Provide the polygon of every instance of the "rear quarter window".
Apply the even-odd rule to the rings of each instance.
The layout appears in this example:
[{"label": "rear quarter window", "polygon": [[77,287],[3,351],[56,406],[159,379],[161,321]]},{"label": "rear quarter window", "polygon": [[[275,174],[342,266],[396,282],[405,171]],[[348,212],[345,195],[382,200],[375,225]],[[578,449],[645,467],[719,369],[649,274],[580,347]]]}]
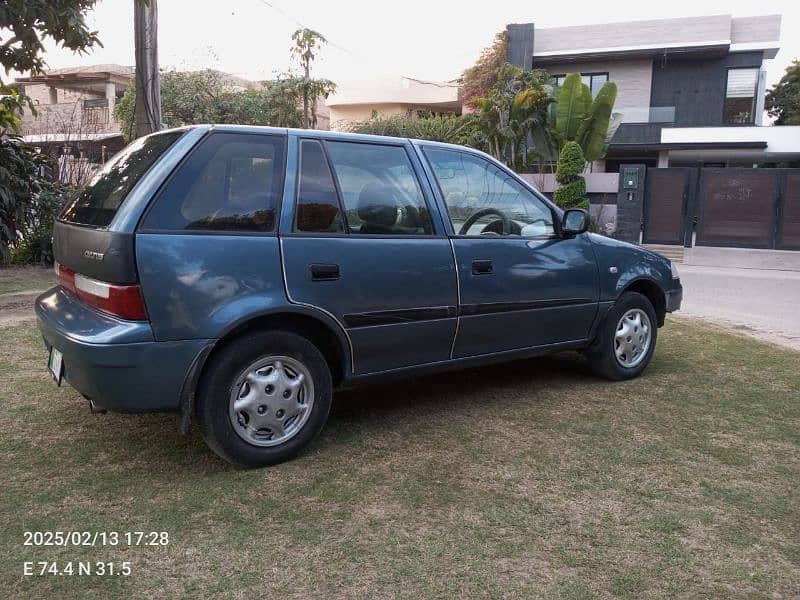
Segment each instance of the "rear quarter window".
[{"label": "rear quarter window", "polygon": [[280,136],[234,133],[213,133],[200,144],[177,169],[161,190],[146,216],[143,225],[143,230],[269,232],[274,230],[278,203],[282,192],[285,148],[285,138]]},{"label": "rear quarter window", "polygon": [[85,188],[69,203],[59,219],[63,221],[76,224],[101,228],[108,226],[126,197],[135,184],[175,141],[185,133],[184,130],[166,132],[137,139],[127,146],[100,169]]}]

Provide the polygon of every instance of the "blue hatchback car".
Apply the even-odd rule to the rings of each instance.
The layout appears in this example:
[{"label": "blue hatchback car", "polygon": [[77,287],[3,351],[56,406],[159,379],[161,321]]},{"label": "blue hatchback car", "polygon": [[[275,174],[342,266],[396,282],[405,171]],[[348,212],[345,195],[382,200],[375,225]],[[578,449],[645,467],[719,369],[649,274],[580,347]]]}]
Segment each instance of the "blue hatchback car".
[{"label": "blue hatchback car", "polygon": [[588,216],[583,210],[560,210],[498,161],[469,148],[432,142],[327,132],[254,127],[205,125],[164,131],[136,140],[104,166],[60,216],[53,231],[58,285],[38,298],[36,310],[49,355],[49,367],[59,384],[65,379],[97,408],[125,412],[180,410],[184,428],[194,419],[210,447],[223,458],[246,467],[273,464],[297,455],[319,432],[328,418],[333,389],[395,375],[412,375],[570,349],[584,352],[596,372],[614,380],[638,376],[650,361],[665,314],[679,308],[683,291],[676,270],[666,258],[637,247],[587,232]]}]

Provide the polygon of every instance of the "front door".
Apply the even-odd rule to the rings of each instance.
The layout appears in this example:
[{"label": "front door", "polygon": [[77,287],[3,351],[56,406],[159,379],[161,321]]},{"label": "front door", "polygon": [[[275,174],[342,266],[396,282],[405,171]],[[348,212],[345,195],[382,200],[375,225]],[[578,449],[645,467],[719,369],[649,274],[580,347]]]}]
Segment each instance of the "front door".
[{"label": "front door", "polygon": [[556,234],[554,223],[556,216],[550,206],[518,181],[514,175],[479,155],[432,146],[423,146],[423,152],[437,181],[452,227],[452,243],[456,257],[460,286],[460,321],[453,354],[454,358],[583,340],[587,338],[596,315],[599,295],[597,268],[591,244],[586,235],[563,238]]},{"label": "front door", "polygon": [[416,175],[419,164],[410,146],[400,143],[381,144],[311,139],[299,140],[299,175],[291,231],[281,236],[287,290],[291,301],[315,306],[333,315],[344,327],[352,343],[355,374],[365,374],[448,359],[457,323],[457,286],[452,250],[439,220],[429,210],[425,192]]}]

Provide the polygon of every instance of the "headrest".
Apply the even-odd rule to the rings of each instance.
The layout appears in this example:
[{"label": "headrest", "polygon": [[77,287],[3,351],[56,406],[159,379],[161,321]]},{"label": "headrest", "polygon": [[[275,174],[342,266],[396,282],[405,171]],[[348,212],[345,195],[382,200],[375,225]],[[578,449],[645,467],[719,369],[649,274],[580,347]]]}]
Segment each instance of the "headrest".
[{"label": "headrest", "polygon": [[358,216],[365,224],[389,228],[394,226],[397,222],[399,205],[396,195],[390,187],[377,183],[371,183],[364,186],[359,196],[358,207]]}]

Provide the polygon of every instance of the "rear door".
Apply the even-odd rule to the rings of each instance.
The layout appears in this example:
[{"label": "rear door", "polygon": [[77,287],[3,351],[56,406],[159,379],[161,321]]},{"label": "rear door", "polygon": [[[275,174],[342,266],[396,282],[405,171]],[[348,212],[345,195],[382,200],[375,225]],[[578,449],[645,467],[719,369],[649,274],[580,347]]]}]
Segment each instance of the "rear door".
[{"label": "rear door", "polygon": [[460,321],[453,354],[455,358],[584,340],[588,336],[597,312],[599,294],[597,269],[591,244],[586,235],[563,237],[557,234],[553,210],[505,169],[477,154],[432,145],[424,147],[424,152],[439,188],[452,234],[451,238],[456,258],[460,284]]},{"label": "rear door", "polygon": [[287,290],[291,302],[311,305],[332,314],[344,327],[353,346],[354,371],[359,375],[448,359],[456,328],[457,285],[452,251],[437,212],[431,210],[430,190],[418,178],[420,165],[409,144],[401,142],[374,143],[300,137],[295,147],[298,170],[291,215],[281,233],[282,254]]},{"label": "rear door", "polygon": [[142,218],[136,236],[137,265],[143,293],[156,339],[169,340],[218,337],[239,320],[285,304],[277,231],[278,212],[284,181],[287,136],[277,131],[269,133],[222,130],[209,133],[191,151],[163,184]]}]

